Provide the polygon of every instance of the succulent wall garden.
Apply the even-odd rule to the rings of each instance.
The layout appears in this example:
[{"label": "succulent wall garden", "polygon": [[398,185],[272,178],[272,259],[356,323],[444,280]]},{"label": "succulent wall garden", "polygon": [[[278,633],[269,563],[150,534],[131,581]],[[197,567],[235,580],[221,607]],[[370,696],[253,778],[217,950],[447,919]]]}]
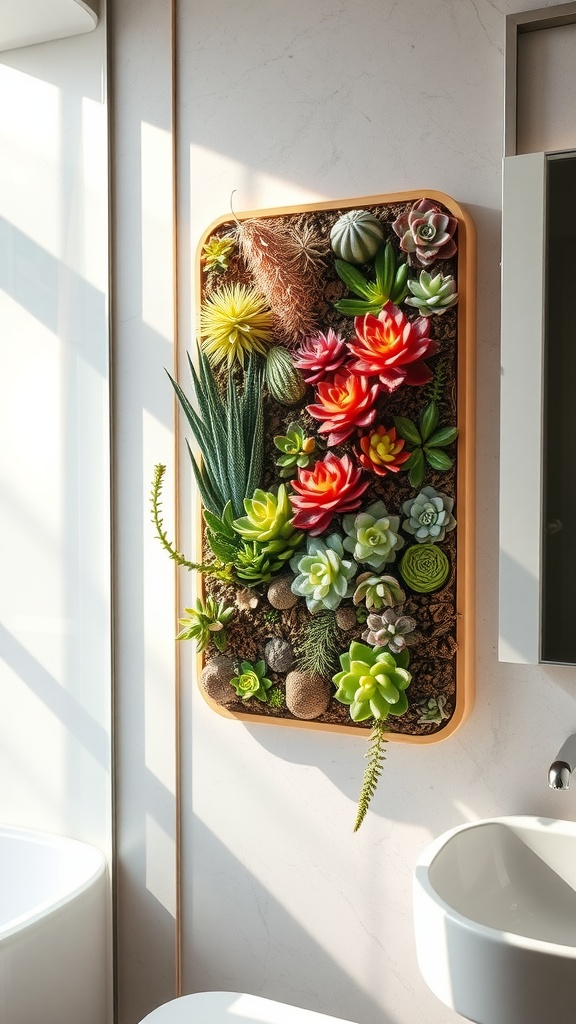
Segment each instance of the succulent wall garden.
[{"label": "succulent wall garden", "polygon": [[371,742],[356,826],[361,822],[381,771],[386,731],[423,736],[442,731],[455,709],[457,509],[456,505],[457,221],[441,204],[423,199],[372,205],[368,208],[303,212],[220,224],[209,236],[201,251],[201,301],[197,352],[190,360],[190,384],[172,382],[189,426],[189,453],[203,505],[202,551],[192,562],[170,544],[161,516],[162,466],[157,466],[151,503],[157,533],[172,558],[203,576],[202,597],[182,614],[179,638],[194,640],[204,659],[200,685],[210,700],[230,712],[262,719],[306,721],[366,730]]}]

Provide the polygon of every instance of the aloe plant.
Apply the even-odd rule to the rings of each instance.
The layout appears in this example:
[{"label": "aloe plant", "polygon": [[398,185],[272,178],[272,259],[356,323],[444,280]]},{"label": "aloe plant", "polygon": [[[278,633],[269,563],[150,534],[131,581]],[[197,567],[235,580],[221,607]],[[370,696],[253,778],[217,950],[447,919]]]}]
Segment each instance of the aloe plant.
[{"label": "aloe plant", "polygon": [[226,505],[230,499],[235,516],[241,516],[244,510],[243,499],[251,495],[260,482],[263,457],[263,416],[262,395],[264,368],[263,362],[253,355],[249,358],[242,396],[232,376],[228,373],[227,390],[224,398],[220,393],[206,355],[198,348],[198,373],[188,357],[194,395],[200,412],[196,411],[178,383],[168,374],[202,455],[202,464],[197,462],[187,441],[193,471],[204,507],[221,521]]},{"label": "aloe plant", "polygon": [[341,299],[335,303],[335,308],[344,315],[361,316],[370,313],[377,315],[386,303],[390,301],[395,305],[401,303],[408,293],[407,281],[408,275],[408,265],[404,261],[397,264],[393,244],[389,242],[379,250],[374,260],[375,281],[368,281],[356,267],[342,260],[335,260],[335,268],[339,277],[359,299]]}]

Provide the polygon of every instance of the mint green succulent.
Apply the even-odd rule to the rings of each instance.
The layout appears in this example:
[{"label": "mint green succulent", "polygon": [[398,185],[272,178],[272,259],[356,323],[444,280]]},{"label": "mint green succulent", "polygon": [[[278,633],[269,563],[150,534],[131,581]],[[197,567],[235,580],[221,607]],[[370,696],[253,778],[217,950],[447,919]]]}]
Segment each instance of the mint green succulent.
[{"label": "mint green succulent", "polygon": [[395,656],[379,647],[373,648],[354,640],[350,645],[349,651],[340,656],[342,670],[332,678],[336,688],[335,699],[344,704],[349,706],[351,719],[355,722],[361,722],[369,719],[384,720],[390,715],[400,716],[408,710],[408,702],[404,692],[411,682],[411,674],[408,670],[409,656],[406,650]]},{"label": "mint green succulent", "polygon": [[[233,529],[246,541],[258,546],[253,549],[254,558],[264,556],[269,560],[271,575],[280,570],[285,562],[289,560],[302,542],[304,534],[300,531],[296,531],[291,521],[292,511],[285,484],[280,484],[277,495],[256,488],[251,499],[244,499],[246,516],[233,521]],[[245,549],[235,561],[236,567],[247,558],[249,552]]]},{"label": "mint green succulent", "polygon": [[377,501],[358,514],[351,514],[343,516],[343,526],[347,536],[344,542],[344,548],[352,553],[356,561],[367,565],[374,569],[379,569],[384,565],[395,560],[397,552],[404,547],[405,541],[398,533],[400,520],[399,516],[390,515],[382,501]]},{"label": "mint green succulent", "polygon": [[272,681],[266,677],[266,665],[264,659],[253,665],[249,662],[243,661],[240,666],[240,674],[230,680],[230,684],[235,690],[238,697],[245,701],[254,698],[262,702],[267,702],[267,692],[272,686]]},{"label": "mint green succulent", "polygon": [[392,607],[402,603],[405,599],[406,595],[396,579],[388,574],[382,576],[366,572],[358,576],[356,580],[356,589],[353,595],[353,603],[358,606],[364,600],[368,610],[379,610],[384,607]]},{"label": "mint green succulent", "polygon": [[439,273],[433,277],[427,271],[422,270],[417,280],[408,280],[407,285],[412,295],[404,300],[406,304],[416,308],[423,316],[432,313],[441,314],[457,303],[458,297],[454,276],[445,276]]},{"label": "mint green succulent", "polygon": [[313,455],[316,446],[314,438],[306,436],[301,426],[297,422],[289,423],[286,435],[278,435],[273,438],[274,444],[278,450],[282,453],[275,463],[280,469],[280,477],[284,479],[290,478],[296,475],[299,468],[307,468],[313,459]]},{"label": "mint green succulent", "polygon": [[281,483],[278,489],[278,493],[266,492],[258,488],[253,493],[252,497],[244,499],[245,516],[234,520],[233,526],[235,531],[246,540],[262,543],[288,539],[293,537],[296,532],[291,522],[293,512],[286,488],[286,484]]},{"label": "mint green succulent", "polygon": [[224,600],[218,601],[209,595],[204,602],[201,598],[197,599],[195,607],[185,609],[186,617],[179,619],[179,623],[184,627],[176,637],[180,640],[196,639],[198,652],[204,651],[211,639],[220,652],[225,649],[227,641],[226,628],[235,613],[235,608],[226,606]]},{"label": "mint green succulent", "polygon": [[443,695],[439,695],[436,697],[431,697],[427,700],[419,702],[420,716],[418,720],[418,724],[441,724],[441,722],[449,717],[448,713],[444,710],[448,699]]},{"label": "mint green succulent", "polygon": [[266,584],[271,580],[274,574],[283,563],[274,562],[261,548],[256,542],[244,542],[236,556],[234,564],[234,573],[238,580],[248,587],[254,587]]},{"label": "mint green succulent", "polygon": [[345,551],[341,536],[336,533],[328,535],[325,541],[318,537],[308,537],[306,554],[298,553],[290,560],[290,567],[297,575],[291,586],[293,593],[305,597],[308,610],[313,613],[323,607],[334,611],[340,604],[343,599],[351,596],[353,588],[351,581],[357,570],[357,565],[353,560],[345,558]]},{"label": "mint green succulent", "polygon": [[404,502],[402,507],[405,515],[410,517],[402,523],[402,527],[407,533],[411,534],[418,543],[439,542],[444,540],[446,533],[454,529],[457,523],[452,513],[454,505],[454,499],[441,492],[437,492],[434,487],[428,486],[421,489],[417,496]]}]

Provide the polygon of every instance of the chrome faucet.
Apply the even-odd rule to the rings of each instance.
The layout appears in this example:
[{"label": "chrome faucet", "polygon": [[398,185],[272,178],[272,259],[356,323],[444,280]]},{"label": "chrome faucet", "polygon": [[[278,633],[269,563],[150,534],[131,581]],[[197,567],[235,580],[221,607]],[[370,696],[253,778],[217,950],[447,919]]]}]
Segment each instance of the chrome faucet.
[{"label": "chrome faucet", "polygon": [[565,742],[560,749],[555,760],[551,765],[548,774],[548,783],[550,788],[558,790],[569,789],[571,775],[576,767],[576,734],[572,734]]}]

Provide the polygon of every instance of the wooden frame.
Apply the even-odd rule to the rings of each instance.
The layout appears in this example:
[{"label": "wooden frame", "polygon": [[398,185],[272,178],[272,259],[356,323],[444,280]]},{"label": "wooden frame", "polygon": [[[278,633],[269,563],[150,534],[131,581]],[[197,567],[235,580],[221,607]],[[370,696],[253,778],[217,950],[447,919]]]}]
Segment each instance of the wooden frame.
[{"label": "wooden frame", "polygon": [[[474,619],[475,597],[474,547],[475,451],[475,228],[469,216],[450,196],[435,190],[420,190],[264,210],[250,210],[237,215],[240,221],[256,218],[267,218],[324,211],[366,208],[377,205],[417,201],[425,197],[444,206],[458,222],[458,280],[459,298],[457,323],[458,351],[457,357],[458,459],[456,498],[458,513],[458,542],[456,566],[456,693],[453,712],[449,720],[436,731],[423,736],[388,732],[389,738],[394,741],[425,744],[444,740],[453,734],[470,712],[474,693]],[[354,725],[342,725],[297,719],[266,717],[240,711],[233,711],[214,702],[200,686],[201,693],[211,708],[224,717],[249,723],[271,724],[366,736],[366,728]],[[204,243],[220,227],[232,221],[228,214],[217,219],[206,229],[199,243],[196,264],[196,301],[199,310],[202,297],[202,271],[199,257]],[[198,678],[204,663],[203,655],[198,655]],[[199,527],[199,547],[203,531]]]}]

